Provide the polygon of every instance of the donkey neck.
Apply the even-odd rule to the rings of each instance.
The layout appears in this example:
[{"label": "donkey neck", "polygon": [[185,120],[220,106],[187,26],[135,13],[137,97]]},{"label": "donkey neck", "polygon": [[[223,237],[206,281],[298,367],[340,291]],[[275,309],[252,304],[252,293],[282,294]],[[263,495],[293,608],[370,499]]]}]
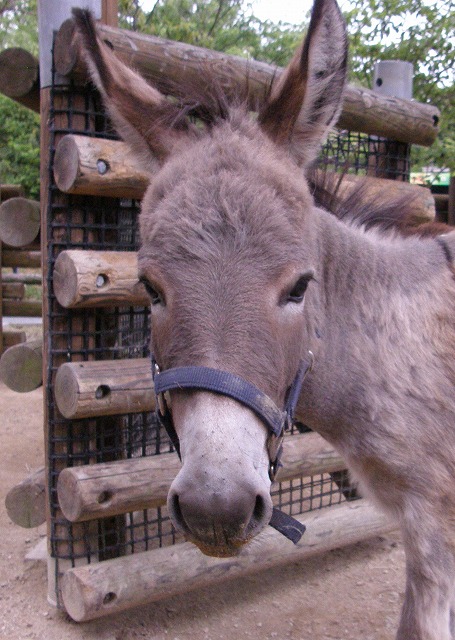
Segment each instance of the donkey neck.
[{"label": "donkey neck", "polygon": [[307,425],[331,437],[335,424],[337,429],[358,422],[374,420],[373,396],[378,390],[392,385],[403,350],[413,348],[415,328],[428,323],[429,315],[440,301],[431,299],[436,274],[449,270],[443,252],[434,240],[392,238],[374,231],[366,232],[343,223],[324,211],[318,209],[315,213],[315,223],[319,229],[319,271],[316,275],[318,283],[309,293],[306,309],[310,348],[315,352],[316,364],[313,374],[305,386],[300,407]]}]

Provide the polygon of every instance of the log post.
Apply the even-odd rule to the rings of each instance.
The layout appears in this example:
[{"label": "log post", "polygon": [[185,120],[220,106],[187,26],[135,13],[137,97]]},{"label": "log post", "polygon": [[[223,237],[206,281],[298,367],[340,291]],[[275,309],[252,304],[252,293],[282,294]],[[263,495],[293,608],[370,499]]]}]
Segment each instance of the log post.
[{"label": "log post", "polygon": [[3,299],[9,299],[22,300],[25,294],[25,287],[24,283],[16,282],[10,283],[12,282],[5,282],[2,278],[2,295]]},{"label": "log post", "polygon": [[18,392],[26,392],[34,390],[42,384],[42,355],[43,345],[42,340],[36,340],[12,346],[5,351],[0,359],[0,379],[11,389]]},{"label": "log post", "polygon": [[7,330],[3,332],[3,349],[5,350],[10,347],[26,342],[26,333],[23,331],[11,331]]},{"label": "log post", "polygon": [[92,417],[151,411],[154,409],[154,397],[150,363],[148,358],[104,361],[64,363],[59,368],[56,375],[54,387],[55,399],[60,412],[68,419],[78,419]]},{"label": "log post", "polygon": [[45,488],[46,483],[45,476],[45,470],[42,466],[41,468],[32,473],[20,483],[8,491],[5,500],[5,504],[8,515],[13,522],[18,525],[25,528],[34,528],[44,523],[46,519]]},{"label": "log post", "polygon": [[0,240],[8,245],[12,247],[22,247],[30,244],[37,238],[40,227],[40,207],[39,203],[25,198],[18,197],[7,200],[0,205]]},{"label": "log post", "polygon": [[35,317],[42,317],[42,304],[41,300],[16,300],[4,299],[2,303],[3,316]]},{"label": "log post", "polygon": [[3,283],[17,283],[27,285],[42,285],[42,274],[17,273],[8,273],[3,275]]},{"label": "log post", "polygon": [[[170,486],[181,467],[177,454],[170,453],[161,455],[67,468],[60,473],[57,487],[60,506],[66,518],[72,522],[78,522],[163,506],[166,502]],[[286,437],[284,446],[282,464],[277,475],[277,483],[300,477],[306,477],[317,474],[338,472],[345,469],[346,463],[330,444],[315,432]]]},{"label": "log post", "polygon": [[96,565],[88,565],[67,571],[62,580],[62,594],[66,610],[75,621],[85,621],[116,613],[134,607],[234,578],[240,577],[289,562],[295,562],[366,538],[383,534],[396,529],[396,525],[379,512],[364,499],[296,516],[298,520],[306,526],[306,532],[296,546],[269,526],[257,536],[254,543],[245,547],[237,556],[228,558],[216,558],[203,555],[194,545],[187,543],[162,548],[107,561]]},{"label": "log post", "polygon": [[24,197],[24,188],[20,185],[4,184],[0,184],[0,202],[3,202],[8,199],[14,197]]},{"label": "log post", "polygon": [[[271,83],[279,79],[281,70],[269,64],[209,50],[183,43],[165,40],[158,37],[106,26],[99,25],[101,37],[107,41],[119,58],[139,71],[144,78],[165,93],[173,93],[180,84],[187,86],[194,81],[199,81],[201,73],[216,77],[218,84],[229,94],[244,95],[248,95],[253,110],[262,101]],[[343,110],[338,124],[339,128],[373,134],[396,140],[429,146],[435,139],[438,132],[440,112],[433,106],[378,94],[370,90],[348,85],[345,94]],[[55,45],[55,61],[58,72],[63,75],[76,75],[86,78],[86,71],[74,37],[74,25],[71,19],[62,25],[57,35]]]},{"label": "log post", "polygon": [[131,159],[127,145],[115,141],[76,135],[67,135],[60,140],[57,146],[54,162],[54,177],[59,190],[68,193],[111,197],[142,198],[151,177],[138,167],[137,162]]},{"label": "log post", "polygon": [[9,48],[0,52],[0,92],[10,98],[36,112],[40,112],[39,99],[39,62],[32,54],[21,48]]},{"label": "log post", "polygon": [[68,250],[60,253],[55,264],[54,275],[54,292],[59,303],[66,308],[77,308],[116,305],[146,306],[151,303],[143,285],[138,282],[137,257],[136,252],[96,251]]},{"label": "log post", "polygon": [[20,249],[22,250],[3,249],[2,265],[5,267],[19,267],[33,269],[41,269],[41,252],[37,250]]}]

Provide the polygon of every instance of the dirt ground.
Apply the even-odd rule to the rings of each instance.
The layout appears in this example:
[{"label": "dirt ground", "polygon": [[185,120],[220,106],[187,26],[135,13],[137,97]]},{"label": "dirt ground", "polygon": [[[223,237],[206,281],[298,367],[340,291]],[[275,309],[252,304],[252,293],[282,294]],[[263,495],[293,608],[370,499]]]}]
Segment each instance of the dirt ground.
[{"label": "dirt ground", "polygon": [[43,465],[42,406],[42,393],[40,389],[28,394],[17,394],[0,385],[0,640],[131,640],[139,637],[154,640],[228,640],[245,638],[309,640],[393,640],[397,623],[404,585],[404,561],[402,545],[397,534],[377,538],[326,554],[322,556],[162,601],[145,607],[90,623],[74,623],[65,614],[54,609],[47,602],[47,582],[45,562],[25,561],[24,556],[45,536],[45,525],[35,529],[22,529],[9,521],[4,504],[5,495],[10,488],[22,480],[29,471]]}]

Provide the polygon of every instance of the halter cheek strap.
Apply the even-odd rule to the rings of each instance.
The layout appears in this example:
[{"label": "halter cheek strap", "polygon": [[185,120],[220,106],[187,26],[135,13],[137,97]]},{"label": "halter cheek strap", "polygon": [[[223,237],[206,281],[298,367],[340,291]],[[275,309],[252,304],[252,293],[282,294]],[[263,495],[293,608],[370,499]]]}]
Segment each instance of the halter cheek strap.
[{"label": "halter cheek strap", "polygon": [[[302,360],[296,375],[287,395],[284,411],[279,409],[271,398],[249,382],[236,375],[216,369],[195,366],[179,367],[161,372],[152,354],[152,373],[156,398],[156,413],[158,421],[166,430],[180,458],[180,444],[174,425],[172,415],[165,398],[164,393],[171,390],[183,389],[208,391],[229,397],[249,408],[262,420],[269,432],[267,443],[270,462],[269,473],[272,482],[280,465],[284,432],[292,426],[302,384],[307,373],[312,369],[313,355],[310,351],[308,360]],[[288,515],[274,508],[271,520],[269,524],[295,543],[299,541],[305,530],[304,525]]]}]

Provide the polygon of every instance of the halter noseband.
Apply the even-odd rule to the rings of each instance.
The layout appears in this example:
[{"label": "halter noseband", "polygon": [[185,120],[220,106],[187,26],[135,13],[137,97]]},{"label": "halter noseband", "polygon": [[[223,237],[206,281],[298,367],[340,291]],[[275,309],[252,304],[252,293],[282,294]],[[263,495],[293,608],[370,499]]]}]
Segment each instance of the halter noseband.
[{"label": "halter noseband", "polygon": [[[152,355],[152,374],[156,399],[156,415],[159,423],[165,428],[174,447],[180,457],[180,444],[174,425],[172,415],[164,395],[167,391],[181,389],[201,390],[215,393],[229,397],[249,408],[259,417],[268,429],[269,435],[267,442],[270,463],[269,468],[270,480],[274,480],[280,464],[284,434],[293,424],[295,412],[302,384],[307,373],[311,370],[313,363],[313,354],[309,351],[309,358],[302,360],[292,384],[288,389],[284,410],[279,409],[272,399],[252,384],[238,376],[222,370],[196,366],[179,367],[161,371]],[[274,508],[271,520],[269,524],[296,544],[304,533],[306,527],[290,516]]]}]

